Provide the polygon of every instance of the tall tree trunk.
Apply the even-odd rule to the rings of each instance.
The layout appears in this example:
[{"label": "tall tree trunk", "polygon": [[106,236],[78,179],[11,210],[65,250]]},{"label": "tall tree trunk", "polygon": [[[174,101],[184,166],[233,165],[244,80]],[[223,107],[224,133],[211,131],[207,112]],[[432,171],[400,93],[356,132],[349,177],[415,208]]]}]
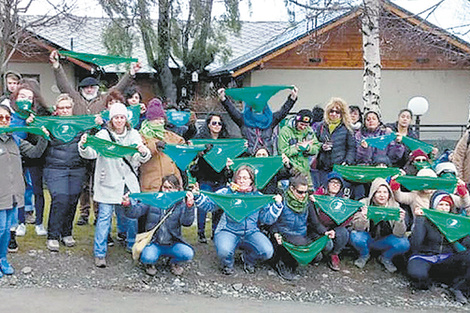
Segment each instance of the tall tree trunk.
[{"label": "tall tree trunk", "polygon": [[379,31],[379,19],[381,6],[380,4],[380,0],[364,0],[363,4],[364,8],[364,12],[362,16],[363,59],[364,61],[363,86],[363,91],[364,111],[369,110],[380,111],[380,94],[381,72],[380,44]]},{"label": "tall tree trunk", "polygon": [[160,84],[165,97],[166,98],[171,101],[176,102],[176,88],[174,87],[172,74],[168,64],[170,57],[170,51],[171,47],[170,40],[170,24],[171,4],[171,0],[159,0],[159,7],[158,32],[157,36],[158,48],[158,53],[156,65]]}]

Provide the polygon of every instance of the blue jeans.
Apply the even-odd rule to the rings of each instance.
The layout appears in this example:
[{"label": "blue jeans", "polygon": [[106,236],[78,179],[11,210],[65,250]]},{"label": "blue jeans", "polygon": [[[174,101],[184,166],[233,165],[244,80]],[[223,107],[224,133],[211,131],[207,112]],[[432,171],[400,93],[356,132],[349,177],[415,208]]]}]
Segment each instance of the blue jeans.
[{"label": "blue jeans", "polygon": [[6,258],[7,254],[8,246],[10,239],[10,230],[11,226],[15,224],[17,220],[18,211],[16,207],[15,208],[3,210],[0,210],[0,259]]},{"label": "blue jeans", "polygon": [[[107,240],[110,230],[113,212],[121,205],[113,204],[99,203],[99,210],[97,222],[95,229],[94,246],[94,255],[97,257],[105,257],[107,250]],[[127,221],[125,222],[128,241],[128,248],[132,247],[135,241],[136,232],[137,228],[137,220],[124,217]]]},{"label": "blue jeans", "polygon": [[234,256],[236,248],[240,247],[244,249],[244,259],[246,264],[253,265],[258,261],[264,261],[269,259],[273,256],[274,250],[270,241],[264,234],[259,231],[256,231],[248,235],[240,236],[228,231],[223,230],[216,233],[214,239],[217,254],[224,268],[226,266],[232,268],[234,263]]},{"label": "blue jeans", "polygon": [[[25,187],[24,202],[25,206],[24,207],[24,211],[29,212],[33,211],[34,210],[33,197],[34,194],[33,185],[31,172],[26,167],[23,169],[23,173],[25,182]],[[23,218],[21,219],[20,217],[20,223],[25,223],[25,218],[23,213]]]},{"label": "blue jeans", "polygon": [[178,263],[192,260],[194,256],[194,251],[191,246],[183,243],[176,243],[172,245],[162,245],[151,243],[144,248],[141,254],[140,260],[144,264],[155,264],[161,256],[165,256],[171,258],[170,263]]},{"label": "blue jeans", "polygon": [[350,235],[350,240],[353,247],[359,252],[359,257],[369,255],[371,249],[381,251],[384,258],[390,260],[397,255],[403,254],[409,250],[410,244],[407,238],[403,237],[398,237],[394,235],[390,235],[377,240],[372,239],[368,232],[358,231],[352,231]]}]

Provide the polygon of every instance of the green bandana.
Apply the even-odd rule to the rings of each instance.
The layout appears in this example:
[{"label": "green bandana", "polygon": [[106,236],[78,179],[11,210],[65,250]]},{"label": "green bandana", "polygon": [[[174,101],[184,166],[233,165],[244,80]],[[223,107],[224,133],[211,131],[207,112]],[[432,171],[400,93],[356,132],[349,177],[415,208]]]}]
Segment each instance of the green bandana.
[{"label": "green bandana", "polygon": [[87,140],[84,145],[85,147],[89,146],[95,150],[99,154],[105,157],[112,158],[122,158],[126,156],[131,156],[138,152],[136,145],[128,146],[121,145],[110,141],[93,136],[87,136]]},{"label": "green bandana", "polygon": [[315,204],[319,206],[321,210],[327,214],[338,226],[345,221],[359,209],[364,205],[360,202],[348,199],[336,197],[315,195]]},{"label": "green bandana", "polygon": [[187,167],[200,151],[206,150],[206,145],[190,145],[192,146],[185,145],[181,145],[165,144],[165,148],[164,148],[163,152],[171,158],[176,164],[180,170],[185,171]]},{"label": "green bandana", "polygon": [[290,188],[288,188],[286,194],[286,198],[287,206],[293,211],[297,213],[301,213],[305,211],[307,208],[308,196],[307,196],[302,200],[297,199],[297,198],[292,192]]},{"label": "green bandana", "polygon": [[367,166],[352,166],[334,165],[333,170],[341,174],[343,178],[349,181],[363,183],[368,183],[372,182],[375,178],[386,178],[391,176],[398,175],[400,172],[399,168],[387,168]]},{"label": "green bandana", "polygon": [[422,161],[420,162],[414,162],[413,165],[415,166],[418,171],[422,169],[431,168],[431,164],[427,161]]},{"label": "green bandana", "polygon": [[328,241],[329,240],[327,236],[323,236],[318,239],[310,244],[306,246],[297,246],[287,242],[283,241],[283,245],[286,249],[297,261],[301,265],[306,265],[310,263],[316,256],[319,253],[324,249]]},{"label": "green bandana", "polygon": [[410,176],[400,176],[395,180],[411,191],[416,190],[443,190],[453,194],[457,184],[457,178],[443,178],[416,176]]},{"label": "green bandana", "polygon": [[0,127],[0,133],[5,133],[22,132],[26,132],[42,136],[43,137],[46,139],[50,140],[50,138],[41,128],[37,127],[31,127],[27,126],[21,127]]},{"label": "green bandana", "polygon": [[470,234],[470,218],[463,216],[455,214],[442,212],[436,210],[426,209],[423,208],[424,215],[431,221],[436,225],[441,232],[447,239],[451,243],[456,241]]},{"label": "green bandana", "polygon": [[86,62],[95,64],[101,67],[113,64],[130,63],[134,62],[138,62],[138,58],[128,58],[119,56],[107,55],[103,55],[91,54],[81,53],[70,51],[58,51],[61,55],[74,58],[74,59],[78,59]]},{"label": "green bandana", "polygon": [[16,100],[15,102],[18,108],[18,109],[15,113],[22,119],[27,119],[31,114],[35,114],[35,113],[32,109],[32,102],[28,100]]},{"label": "green bandana", "polygon": [[365,139],[365,140],[369,146],[377,148],[381,150],[385,150],[390,143],[394,141],[397,137],[395,133],[374,137],[370,137]]},{"label": "green bandana", "polygon": [[219,173],[226,165],[227,158],[234,159],[244,152],[247,148],[247,141],[244,139],[192,139],[191,142],[195,145],[204,145],[209,144],[213,145],[212,149],[204,155],[204,158],[208,163],[215,171]]},{"label": "green bandana", "polygon": [[154,192],[132,193],[128,196],[134,199],[139,200],[143,203],[152,206],[157,207],[163,210],[166,210],[171,207],[178,202],[186,197],[186,191],[177,191],[175,192]]},{"label": "green bandana", "polygon": [[69,142],[75,138],[79,133],[97,126],[94,115],[78,115],[76,116],[36,116],[34,120],[30,125],[39,127],[43,126],[56,138],[64,142]]},{"label": "green bandana", "polygon": [[183,111],[169,110],[165,112],[167,117],[168,122],[178,127],[184,126],[184,125],[188,124],[189,121],[191,116],[191,112]]},{"label": "green bandana", "polygon": [[246,105],[252,107],[255,112],[262,112],[265,106],[267,105],[270,98],[280,91],[286,89],[293,89],[293,86],[285,85],[267,85],[265,86],[252,87],[240,88],[233,88],[225,90],[226,94],[227,95],[238,101],[244,101]]},{"label": "green bandana", "polygon": [[164,126],[163,124],[159,124],[155,125],[156,124],[151,124],[148,120],[144,120],[142,123],[141,127],[140,132],[144,137],[149,139],[152,138],[156,138],[161,140],[165,140],[165,135],[164,137],[165,131]]},{"label": "green bandana", "polygon": [[427,154],[430,154],[434,148],[433,145],[427,143],[407,136],[403,136],[402,139],[403,144],[404,144],[412,151],[419,149],[420,149]]},{"label": "green bandana", "polygon": [[398,208],[391,207],[387,207],[369,206],[367,210],[367,217],[375,223],[377,223],[383,220],[384,221],[392,220],[393,221],[398,221],[400,218],[400,209]]},{"label": "green bandana", "polygon": [[258,195],[233,194],[225,195],[204,191],[200,191],[207,196],[229,216],[229,217],[237,222],[240,222],[254,212],[259,210],[268,204],[273,202],[274,200],[272,195]]},{"label": "green bandana", "polygon": [[234,159],[233,162],[234,163],[231,167],[235,172],[240,166],[244,165],[248,165],[254,169],[255,175],[255,186],[259,189],[263,189],[266,185],[283,166],[282,157],[280,156],[271,156],[267,157],[258,157],[242,158]]},{"label": "green bandana", "polygon": [[[127,107],[127,119],[133,128],[134,127],[139,123],[140,118],[140,114],[141,108],[140,104],[136,104],[138,105],[134,105]],[[106,120],[109,120],[109,110],[106,110],[101,112],[101,117]]]}]

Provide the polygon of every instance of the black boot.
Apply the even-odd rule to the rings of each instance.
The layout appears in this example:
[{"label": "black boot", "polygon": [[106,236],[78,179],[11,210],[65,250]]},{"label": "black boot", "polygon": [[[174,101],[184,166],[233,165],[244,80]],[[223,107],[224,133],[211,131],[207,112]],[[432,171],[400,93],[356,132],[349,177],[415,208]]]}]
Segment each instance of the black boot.
[{"label": "black boot", "polygon": [[207,238],[206,240],[205,233],[203,232],[198,232],[198,241],[201,243],[207,243]]},{"label": "black boot", "polygon": [[8,252],[10,253],[14,253],[18,251],[18,245],[16,241],[16,231],[10,231],[10,235],[11,237],[8,246]]}]

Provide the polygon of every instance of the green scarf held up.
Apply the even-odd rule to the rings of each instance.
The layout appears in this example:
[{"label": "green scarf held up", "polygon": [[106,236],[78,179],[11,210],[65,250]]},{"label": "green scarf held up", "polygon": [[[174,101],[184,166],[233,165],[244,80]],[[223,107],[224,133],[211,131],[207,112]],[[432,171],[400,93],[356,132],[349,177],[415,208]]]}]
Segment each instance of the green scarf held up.
[{"label": "green scarf held up", "polygon": [[23,132],[27,132],[33,134],[39,135],[43,137],[48,140],[50,140],[50,137],[44,132],[42,128],[36,127],[27,126],[21,127],[22,126],[18,127],[0,127],[0,133],[4,133]]},{"label": "green scarf held up", "polygon": [[367,218],[371,220],[375,223],[377,223],[381,221],[398,221],[400,218],[400,210],[399,208],[391,207],[387,207],[369,206],[367,210]]},{"label": "green scarf held up", "polygon": [[232,170],[235,171],[243,165],[247,165],[253,168],[255,173],[255,186],[259,189],[263,189],[274,176],[283,166],[282,156],[270,156],[268,157],[260,157],[238,158],[233,160]]},{"label": "green scarf held up", "polygon": [[128,146],[121,145],[114,142],[99,138],[95,136],[87,136],[87,139],[84,145],[85,147],[89,146],[95,150],[99,154],[105,157],[112,158],[122,158],[126,156],[131,156],[138,152],[136,145]]},{"label": "green scarf held up", "polygon": [[186,191],[177,191],[173,192],[153,192],[131,193],[129,197],[134,199],[139,200],[143,203],[155,207],[157,207],[163,210],[166,210],[173,206],[176,203],[180,201],[186,197]]},{"label": "green scarf held up", "polygon": [[326,213],[337,225],[340,225],[356,212],[357,210],[363,206],[363,204],[357,201],[343,198],[327,196],[323,196],[315,195],[315,205],[318,205],[322,211]]},{"label": "green scarf held up", "polygon": [[105,55],[91,54],[81,53],[70,51],[59,51],[59,54],[65,56],[69,57],[90,63],[96,64],[101,67],[113,64],[129,63],[138,62],[138,58],[130,58],[118,56],[110,55]]},{"label": "green scarf held up", "polygon": [[79,133],[89,129],[94,128],[98,126],[95,121],[95,115],[77,115],[75,116],[36,116],[34,120],[30,125],[33,126],[40,127],[44,126],[54,137],[64,142],[69,142],[75,138]]},{"label": "green scarf held up", "polygon": [[470,234],[470,218],[465,216],[428,209],[423,209],[424,215],[431,221],[436,225],[441,232],[447,239],[451,243],[456,241]]},{"label": "green scarf held up", "polygon": [[206,150],[206,145],[181,145],[165,144],[165,148],[164,148],[163,152],[171,158],[176,164],[180,170],[185,171],[187,167],[200,151]]},{"label": "green scarf held up", "polygon": [[[135,104],[137,105],[128,106],[127,109],[127,119],[132,127],[135,127],[139,122],[140,118],[140,114],[141,108],[140,104]],[[105,120],[109,120],[109,110],[106,110],[101,112],[101,117]]]},{"label": "green scarf held up", "polygon": [[287,190],[286,194],[286,198],[287,206],[293,211],[297,213],[301,213],[305,211],[307,208],[308,198],[307,194],[303,200],[299,200],[293,193],[289,187]]},{"label": "green scarf held up", "polygon": [[407,175],[405,176],[400,176],[395,180],[411,191],[416,190],[420,191],[421,190],[443,190],[450,193],[453,193],[456,187],[457,183],[457,178],[451,178],[432,177],[418,176],[420,177]]},{"label": "green scarf held up", "polygon": [[266,85],[264,86],[251,87],[241,88],[234,88],[226,89],[225,93],[232,98],[237,101],[243,101],[246,105],[250,107],[256,112],[262,112],[265,106],[267,105],[270,98],[280,91],[286,89],[292,89],[295,87],[291,85]]},{"label": "green scarf held up", "polygon": [[360,165],[358,166],[352,166],[334,165],[333,170],[341,174],[343,178],[349,181],[354,182],[365,183],[369,183],[378,178],[385,178],[393,176],[400,174],[400,169],[391,167],[385,168],[381,167],[365,166]]},{"label": "green scarf held up", "polygon": [[227,158],[234,159],[244,152],[247,148],[247,141],[244,139],[192,139],[191,142],[195,145],[205,145],[209,144],[213,146],[208,152],[204,154],[204,158],[207,162],[216,172],[220,173],[226,165]]},{"label": "green scarf held up", "polygon": [[15,103],[16,104],[18,108],[16,112],[15,113],[22,119],[27,119],[31,114],[35,114],[35,113],[32,109],[32,102],[29,100],[24,99],[22,100],[16,100]]},{"label": "green scarf held up", "polygon": [[392,133],[384,135],[380,136],[374,137],[369,137],[365,139],[365,141],[369,146],[374,147],[381,150],[385,150],[390,143],[394,141],[397,137],[396,133]]},{"label": "green scarf held up", "polygon": [[172,124],[178,127],[184,126],[184,125],[188,124],[189,121],[191,116],[191,112],[185,111],[167,110],[166,113],[168,123]]},{"label": "green scarf held up", "polygon": [[299,264],[304,266],[309,264],[316,256],[319,253],[324,249],[329,239],[326,234],[310,244],[306,246],[297,246],[293,244],[283,241],[282,244],[286,249],[294,258]]},{"label": "green scarf held up", "polygon": [[233,194],[228,194],[224,195],[205,191],[200,192],[204,194],[209,198],[226,213],[229,217],[237,222],[241,222],[243,220],[251,214],[259,210],[268,204],[273,202],[274,200],[272,195],[263,195],[243,194],[239,193]]},{"label": "green scarf held up", "polygon": [[423,141],[406,136],[403,136],[402,139],[403,144],[404,144],[412,151],[419,149],[420,149],[427,154],[429,154],[433,151],[434,147],[434,146]]},{"label": "green scarf held up", "polygon": [[144,138],[150,139],[152,138],[156,138],[160,140],[164,140],[165,138],[165,133],[164,124],[153,124],[149,122],[151,121],[145,120],[142,123],[141,127],[140,132]]}]

